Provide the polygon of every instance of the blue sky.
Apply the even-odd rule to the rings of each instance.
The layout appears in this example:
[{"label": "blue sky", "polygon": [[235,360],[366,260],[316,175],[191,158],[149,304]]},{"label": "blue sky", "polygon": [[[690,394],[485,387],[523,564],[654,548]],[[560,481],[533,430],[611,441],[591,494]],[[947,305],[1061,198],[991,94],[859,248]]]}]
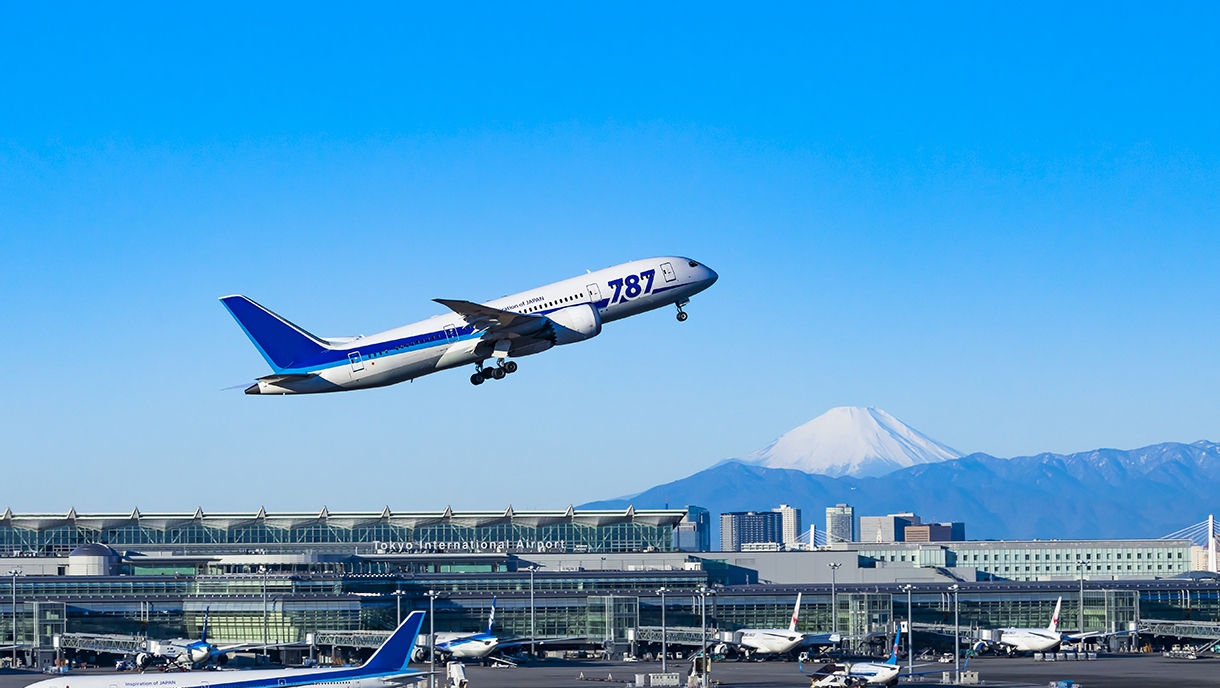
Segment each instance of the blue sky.
[{"label": "blue sky", "polygon": [[[957,450],[1006,456],[1220,438],[1217,351],[1220,143],[1214,4],[1113,4],[627,5],[571,6],[492,3],[445,11],[399,5],[7,6],[0,10],[0,320],[9,372],[1,404],[5,483],[0,504],[20,511],[243,510],[551,508],[637,491],[751,451],[835,405],[876,405]],[[371,333],[440,313],[432,297],[485,300],[630,259],[665,254],[692,255],[722,275],[679,325],[668,310],[613,324],[598,339],[522,360],[520,374],[474,389],[459,371],[381,390],[300,398],[258,398],[221,390],[269,371],[216,298],[242,292],[324,337]]]}]

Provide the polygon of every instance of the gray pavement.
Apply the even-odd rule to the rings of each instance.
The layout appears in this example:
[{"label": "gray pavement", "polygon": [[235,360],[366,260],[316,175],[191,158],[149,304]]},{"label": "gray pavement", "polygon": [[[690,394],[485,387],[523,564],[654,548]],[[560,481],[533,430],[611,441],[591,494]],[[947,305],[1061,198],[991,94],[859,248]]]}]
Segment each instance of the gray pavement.
[{"label": "gray pavement", "polygon": [[[1083,688],[1143,688],[1159,686],[1178,688],[1220,688],[1220,659],[1172,660],[1156,655],[1115,655],[1101,657],[1097,661],[1041,663],[1028,658],[978,658],[970,661],[969,669],[978,671],[984,685],[1005,688],[1046,687],[1050,681],[1071,680]],[[581,661],[550,661],[516,668],[466,667],[471,688],[614,688],[634,679],[635,674],[659,672],[659,663],[636,663]],[[732,662],[714,664],[712,678],[723,686],[739,688],[805,688],[810,685],[809,678],[801,674],[795,662]],[[35,672],[0,670],[0,688],[22,688],[47,677]],[[940,686],[938,673],[910,686]],[[670,670],[686,673],[689,663],[675,661],[669,664]],[[952,670],[952,665],[933,664],[922,667],[923,671]],[[78,674],[102,674],[105,670],[89,670]],[[807,672],[814,667],[806,663]]]}]

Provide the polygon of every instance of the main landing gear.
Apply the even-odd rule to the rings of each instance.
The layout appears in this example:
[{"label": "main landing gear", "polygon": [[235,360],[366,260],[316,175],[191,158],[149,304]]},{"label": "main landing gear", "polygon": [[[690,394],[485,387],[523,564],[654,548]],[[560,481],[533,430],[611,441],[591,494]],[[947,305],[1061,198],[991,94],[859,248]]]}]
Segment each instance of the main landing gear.
[{"label": "main landing gear", "polygon": [[688,315],[682,308],[689,303],[689,299],[683,299],[675,303],[677,309],[677,313],[676,317],[679,322],[687,321]]},{"label": "main landing gear", "polygon": [[476,371],[470,378],[471,383],[476,386],[482,384],[485,380],[492,379],[499,380],[504,378],[508,374],[515,373],[518,369],[518,364],[514,361],[506,361],[495,367],[489,368],[484,368],[481,362],[476,365]]}]

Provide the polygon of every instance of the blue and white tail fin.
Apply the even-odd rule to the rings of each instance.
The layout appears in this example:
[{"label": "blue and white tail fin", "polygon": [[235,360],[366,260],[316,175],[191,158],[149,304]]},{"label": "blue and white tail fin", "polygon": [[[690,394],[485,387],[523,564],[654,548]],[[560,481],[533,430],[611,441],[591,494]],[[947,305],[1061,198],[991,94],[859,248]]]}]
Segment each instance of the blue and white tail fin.
[{"label": "blue and white tail fin", "polygon": [[361,667],[366,672],[395,672],[407,670],[413,650],[424,620],[425,612],[421,611],[415,611],[410,614],[395,631],[381,646]]},{"label": "blue and white tail fin", "polygon": [[201,642],[207,643],[207,635],[208,625],[210,610],[210,606],[205,608],[205,616],[201,636]]},{"label": "blue and white tail fin", "polygon": [[1050,623],[1048,627],[1048,630],[1053,632],[1058,630],[1057,629],[1062,600],[1061,595],[1057,601],[1055,609]]},{"label": "blue and white tail fin", "polygon": [[489,620],[486,633],[491,636],[493,627],[496,607],[496,599],[494,596],[493,598]]},{"label": "blue and white tail fin", "polygon": [[891,655],[885,663],[888,665],[897,665],[898,661],[898,655],[901,633],[901,623],[896,630],[894,642]]},{"label": "blue and white tail fin", "polygon": [[272,368],[277,371],[289,368],[298,363],[313,357],[330,348],[327,343],[244,296],[232,295],[220,299]]}]

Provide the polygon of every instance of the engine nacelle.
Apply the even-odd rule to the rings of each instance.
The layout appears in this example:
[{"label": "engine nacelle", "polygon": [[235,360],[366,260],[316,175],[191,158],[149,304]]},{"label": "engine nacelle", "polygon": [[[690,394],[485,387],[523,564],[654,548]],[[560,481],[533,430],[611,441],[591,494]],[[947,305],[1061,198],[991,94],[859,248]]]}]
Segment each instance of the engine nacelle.
[{"label": "engine nacelle", "polygon": [[990,645],[985,642],[980,640],[973,644],[972,649],[975,654],[984,654],[990,651]]},{"label": "engine nacelle", "polygon": [[137,668],[141,670],[148,668],[153,663],[154,657],[148,653],[138,653],[135,657],[135,663]]},{"label": "engine nacelle", "polygon": [[549,319],[554,323],[555,344],[561,345],[584,341],[596,336],[601,332],[602,324],[599,311],[592,304],[580,304],[559,310],[548,315]]},{"label": "engine nacelle", "polygon": [[428,653],[424,648],[417,647],[412,651],[411,662],[420,663],[427,661]]},{"label": "engine nacelle", "polygon": [[229,660],[229,654],[219,653],[214,657],[214,663],[219,666],[223,666],[228,664]]}]

